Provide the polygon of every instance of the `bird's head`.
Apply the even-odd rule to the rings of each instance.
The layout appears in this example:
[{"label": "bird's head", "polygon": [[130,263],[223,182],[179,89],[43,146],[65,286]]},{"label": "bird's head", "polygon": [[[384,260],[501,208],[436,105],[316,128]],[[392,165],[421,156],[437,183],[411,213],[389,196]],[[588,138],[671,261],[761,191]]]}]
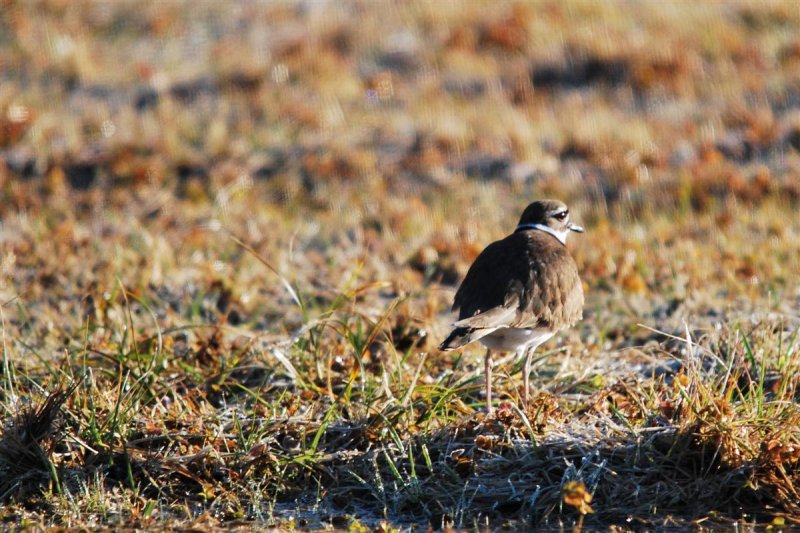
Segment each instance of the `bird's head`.
[{"label": "bird's head", "polygon": [[568,235],[571,231],[582,233],[584,228],[570,221],[569,210],[566,204],[558,200],[538,200],[528,205],[524,211],[517,227],[517,231],[533,229],[537,230],[545,231],[552,234],[564,244]]}]

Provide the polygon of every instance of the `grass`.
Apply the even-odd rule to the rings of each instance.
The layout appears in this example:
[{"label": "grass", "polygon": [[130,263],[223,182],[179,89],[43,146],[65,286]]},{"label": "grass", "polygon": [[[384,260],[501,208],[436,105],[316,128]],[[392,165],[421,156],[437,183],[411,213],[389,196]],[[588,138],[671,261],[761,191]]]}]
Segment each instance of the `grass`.
[{"label": "grass", "polygon": [[[498,527],[603,528],[793,527],[800,519],[798,400],[798,225],[797,11],[790,2],[659,6],[604,3],[278,4],[257,5],[11,2],[0,11],[0,324],[0,521],[34,527],[252,527],[394,530]],[[482,247],[507,233],[530,199],[563,198],[587,233],[569,241],[588,296],[583,320],[542,347],[533,374],[534,400],[520,406],[521,362],[509,357],[496,366],[497,415],[485,417],[480,347],[442,354],[435,347],[449,329],[452,293]]]}]

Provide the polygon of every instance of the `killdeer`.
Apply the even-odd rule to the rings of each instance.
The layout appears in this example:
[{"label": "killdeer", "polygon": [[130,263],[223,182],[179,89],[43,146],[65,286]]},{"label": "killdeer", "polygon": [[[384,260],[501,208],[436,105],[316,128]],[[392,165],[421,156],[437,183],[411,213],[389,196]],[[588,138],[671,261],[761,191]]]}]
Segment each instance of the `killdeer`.
[{"label": "killdeer", "polygon": [[514,232],[503,239],[492,243],[482,251],[471,266],[454,299],[453,310],[459,309],[459,318],[450,334],[438,347],[445,351],[455,349],[478,340],[487,348],[485,358],[487,413],[492,414],[492,351],[512,351],[525,356],[523,391],[523,405],[527,405],[529,394],[529,377],[534,350],[557,332],[581,319],[584,300],[582,286],[576,265],[566,248],[567,235],[571,232],[584,232],[583,228],[569,221],[569,209],[564,203],[556,200],[540,200],[532,203],[525,209]]}]

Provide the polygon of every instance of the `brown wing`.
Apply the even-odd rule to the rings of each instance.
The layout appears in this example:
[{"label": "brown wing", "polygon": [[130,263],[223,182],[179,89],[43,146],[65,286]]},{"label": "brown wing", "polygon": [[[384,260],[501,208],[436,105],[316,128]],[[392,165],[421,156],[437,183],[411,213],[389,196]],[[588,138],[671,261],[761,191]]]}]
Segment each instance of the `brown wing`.
[{"label": "brown wing", "polygon": [[497,309],[507,308],[516,310],[524,286],[529,275],[528,263],[521,249],[523,242],[511,235],[502,240],[494,242],[481,252],[468,271],[454,298],[453,310],[459,309],[459,320],[465,319]]},{"label": "brown wing", "polygon": [[458,326],[480,328],[505,326],[522,327],[547,327],[556,330],[573,323],[581,318],[583,303],[582,287],[575,264],[565,247],[552,236],[536,231],[527,231],[515,233],[490,245],[478,257],[469,270],[455,297],[453,309],[460,309]]}]

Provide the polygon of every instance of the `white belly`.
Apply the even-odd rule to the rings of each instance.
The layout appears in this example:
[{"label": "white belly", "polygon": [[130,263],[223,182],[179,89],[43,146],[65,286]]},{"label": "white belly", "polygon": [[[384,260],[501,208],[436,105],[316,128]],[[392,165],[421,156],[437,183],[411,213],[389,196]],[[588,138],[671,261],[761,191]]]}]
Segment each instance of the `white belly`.
[{"label": "white belly", "polygon": [[541,329],[511,328],[500,328],[481,338],[480,341],[484,346],[491,350],[520,352],[525,349],[529,348],[534,350],[540,345],[550,339],[554,334],[553,330]]}]

